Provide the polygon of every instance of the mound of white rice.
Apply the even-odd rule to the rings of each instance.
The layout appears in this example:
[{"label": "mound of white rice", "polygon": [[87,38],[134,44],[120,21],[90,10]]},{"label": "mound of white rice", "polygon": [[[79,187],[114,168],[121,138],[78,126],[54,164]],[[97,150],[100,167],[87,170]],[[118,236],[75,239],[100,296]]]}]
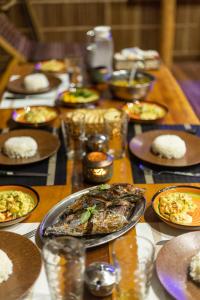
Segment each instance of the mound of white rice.
[{"label": "mound of white rice", "polygon": [[4,251],[0,250],[0,283],[2,283],[2,282],[7,280],[12,273],[13,271],[13,264],[12,262]]},{"label": "mound of white rice", "polygon": [[14,159],[17,158],[17,159],[22,158],[28,158],[33,156],[36,154],[38,147],[37,143],[33,138],[25,136],[20,136],[22,137],[12,137],[5,141],[4,145],[3,146],[3,152],[9,157]]},{"label": "mound of white rice", "polygon": [[157,137],[156,137],[153,142],[152,145],[152,150],[153,152],[161,157],[167,158],[170,159],[177,159],[181,158],[185,155],[186,151],[186,145],[184,141],[179,136],[173,135],[161,135]]},{"label": "mound of white rice", "polygon": [[36,91],[38,90],[47,88],[49,86],[49,82],[47,78],[44,74],[31,74],[26,76],[25,75],[24,81],[24,85],[26,90],[29,91]]},{"label": "mound of white rice", "polygon": [[192,279],[197,282],[200,283],[200,251],[194,256],[193,256],[191,260],[189,269],[189,273]]}]

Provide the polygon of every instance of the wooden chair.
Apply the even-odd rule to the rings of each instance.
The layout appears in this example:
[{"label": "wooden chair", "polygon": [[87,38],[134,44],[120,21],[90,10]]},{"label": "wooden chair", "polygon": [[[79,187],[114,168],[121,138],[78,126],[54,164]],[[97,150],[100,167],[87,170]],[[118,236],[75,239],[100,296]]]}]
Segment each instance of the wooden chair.
[{"label": "wooden chair", "polygon": [[84,45],[76,44],[69,44],[58,42],[51,43],[39,42],[31,40],[21,33],[10,21],[4,13],[0,13],[0,46],[8,53],[13,57],[20,61],[39,61],[51,59],[63,59],[71,56],[76,57],[81,57],[84,53]]}]

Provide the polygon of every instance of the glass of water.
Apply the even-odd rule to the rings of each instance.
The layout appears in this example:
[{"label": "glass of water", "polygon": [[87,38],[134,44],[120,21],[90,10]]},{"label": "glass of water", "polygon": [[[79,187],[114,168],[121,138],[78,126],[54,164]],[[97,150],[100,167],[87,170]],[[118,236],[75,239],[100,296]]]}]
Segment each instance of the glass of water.
[{"label": "glass of water", "polygon": [[143,300],[147,297],[151,281],[153,270],[154,257],[155,253],[155,248],[151,241],[141,236],[134,236],[134,235],[127,238],[122,237],[115,241],[112,250],[112,256],[113,264],[117,271],[117,283],[114,291],[116,300]]},{"label": "glass of water", "polygon": [[42,254],[44,262],[45,269],[50,290],[51,300],[82,300],[83,294],[84,273],[85,269],[85,251],[83,243],[77,239],[70,237],[59,237],[54,239],[48,240],[45,244],[42,250]]}]

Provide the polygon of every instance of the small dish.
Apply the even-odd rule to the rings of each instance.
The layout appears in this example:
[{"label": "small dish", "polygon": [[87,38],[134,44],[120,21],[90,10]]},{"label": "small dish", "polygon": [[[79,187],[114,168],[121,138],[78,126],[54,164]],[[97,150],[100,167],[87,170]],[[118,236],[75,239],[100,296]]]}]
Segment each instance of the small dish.
[{"label": "small dish", "polygon": [[39,203],[39,196],[37,192],[32,188],[28,186],[20,185],[6,185],[4,186],[0,186],[0,192],[9,191],[19,191],[27,194],[31,196],[31,197],[34,201],[35,204],[32,210],[31,210],[26,214],[20,217],[15,218],[0,222],[0,227],[4,227],[13,225],[22,221],[30,216],[32,212],[36,209]]},{"label": "small dish", "polygon": [[14,300],[23,299],[27,294],[39,276],[41,270],[42,264],[41,256],[38,248],[28,239],[18,234],[11,232],[4,231],[0,231],[0,249],[4,251],[8,256],[11,260],[13,264],[13,272],[8,279],[0,284],[0,299],[10,300]]},{"label": "small dish", "polygon": [[[185,230],[200,230],[200,187],[196,186],[182,185],[178,186],[172,186],[162,189],[156,193],[153,197],[152,202],[152,206],[155,212],[159,218],[170,226],[180,229]],[[160,213],[159,208],[159,202],[160,196],[165,196],[175,192],[182,193],[186,193],[192,197],[192,201],[197,207],[194,212],[189,214],[192,216],[192,223],[190,223],[186,225],[178,224],[170,221],[164,216]]]},{"label": "small dish", "polygon": [[27,95],[34,95],[48,92],[53,89],[57,88],[61,83],[61,80],[58,78],[52,75],[46,75],[47,78],[49,82],[49,86],[45,88],[32,91],[27,90],[24,85],[24,77],[26,76],[22,76],[14,80],[8,82],[7,88],[10,92],[18,94]]},{"label": "small dish", "polygon": [[18,137],[25,136],[32,137],[36,141],[38,145],[38,149],[36,155],[32,156],[34,157],[15,159],[11,158],[4,154],[2,150],[0,153],[0,165],[5,165],[10,166],[15,165],[23,165],[38,162],[43,160],[47,158],[57,152],[60,146],[60,143],[59,138],[51,133],[44,130],[32,129],[17,129],[19,130],[14,130],[0,135],[0,148],[1,150],[3,146],[5,142],[5,141],[11,137]]},{"label": "small dish", "polygon": [[156,261],[156,269],[158,277],[161,283],[168,292],[174,299],[181,300],[190,300],[199,299],[199,285],[195,284],[190,278],[188,272],[189,267],[191,259],[200,249],[200,231],[199,231],[182,234],[174,238],[173,238],[162,247],[157,256]]},{"label": "small dish", "polygon": [[133,121],[138,123],[149,124],[157,122],[162,120],[166,115],[169,109],[165,106],[156,102],[151,101],[134,101],[136,102],[126,104],[121,108],[129,115],[130,121]]},{"label": "small dish", "polygon": [[67,90],[65,91],[60,94],[58,100],[63,106],[72,107],[72,108],[75,107],[75,108],[79,107],[83,107],[88,106],[88,105],[97,103],[100,97],[99,93],[95,90],[90,88],[73,88],[69,90]]},{"label": "small dish", "polygon": [[37,127],[38,126],[44,126],[49,124],[53,121],[58,117],[58,110],[55,108],[47,106],[27,106],[29,107],[20,108],[15,110],[12,114],[12,120],[21,125],[25,125]]},{"label": "small dish", "polygon": [[[174,167],[182,167],[191,166],[200,163],[199,149],[200,147],[200,138],[197,136],[191,134],[184,131],[163,129],[164,130],[153,130],[142,133],[137,135],[130,141],[129,146],[130,150],[134,155],[140,159],[149,163],[161,166]],[[152,152],[151,149],[153,140],[157,137],[164,134],[169,135],[176,135],[185,141],[186,147],[186,153],[182,158],[178,159],[172,159],[162,158]]]}]

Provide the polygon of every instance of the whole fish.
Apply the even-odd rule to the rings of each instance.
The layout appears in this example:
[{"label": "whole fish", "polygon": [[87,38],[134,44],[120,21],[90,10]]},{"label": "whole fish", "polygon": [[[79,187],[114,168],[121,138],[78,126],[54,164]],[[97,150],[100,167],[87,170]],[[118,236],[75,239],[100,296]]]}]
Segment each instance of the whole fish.
[{"label": "whole fish", "polygon": [[137,188],[130,184],[115,184],[111,185],[105,184],[94,189],[83,195],[70,205],[66,209],[60,217],[57,223],[46,228],[43,233],[44,236],[61,236],[65,235],[78,236],[105,234],[117,231],[123,228],[129,221],[130,216],[133,214],[136,202],[143,198],[145,190]]}]

